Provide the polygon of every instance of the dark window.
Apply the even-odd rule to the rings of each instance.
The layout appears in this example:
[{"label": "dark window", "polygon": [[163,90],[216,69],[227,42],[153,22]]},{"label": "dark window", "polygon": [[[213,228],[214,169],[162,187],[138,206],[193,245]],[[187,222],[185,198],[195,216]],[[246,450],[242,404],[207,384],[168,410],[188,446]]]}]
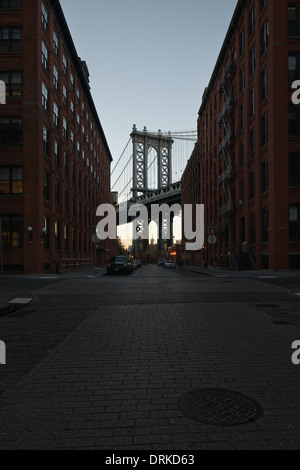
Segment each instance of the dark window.
[{"label": "dark window", "polygon": [[23,215],[2,215],[1,219],[2,239],[2,244],[3,248],[23,248]]},{"label": "dark window", "polygon": [[300,204],[294,204],[289,206],[289,240],[292,241],[299,241],[300,239]]},{"label": "dark window", "polygon": [[300,152],[294,152],[289,154],[289,186],[292,187],[300,187]]},{"label": "dark window", "polygon": [[262,118],[262,147],[265,146],[268,142],[268,113],[265,113]]},{"label": "dark window", "polygon": [[64,228],[64,247],[65,251],[68,251],[69,247],[69,231],[68,226],[65,225]]},{"label": "dark window", "polygon": [[68,167],[69,169],[68,161],[68,157],[66,152],[64,152],[64,170],[65,176],[68,176]]},{"label": "dark window", "polygon": [[253,213],[251,215],[251,244],[255,244],[256,242],[256,215],[257,214]]},{"label": "dark window", "polygon": [[58,182],[56,180],[55,185],[55,205],[56,207],[60,207],[60,186]]},{"label": "dark window", "polygon": [[262,193],[264,193],[268,191],[268,160],[265,160],[262,164]]},{"label": "dark window", "polygon": [[22,32],[21,28],[15,27],[0,27],[0,53],[11,52],[22,52]]},{"label": "dark window", "polygon": [[250,199],[254,199],[255,197],[255,170],[253,170],[252,172],[251,170],[250,179]]},{"label": "dark window", "polygon": [[0,146],[21,146],[23,139],[23,131],[22,118],[16,117],[0,117]]},{"label": "dark window", "polygon": [[243,28],[240,35],[240,55],[242,55],[245,49],[245,29]]},{"label": "dark window", "polygon": [[242,93],[244,91],[245,87],[245,65],[243,65],[241,69],[240,76],[240,92]]},{"label": "dark window", "polygon": [[65,190],[64,193],[64,209],[67,214],[69,211],[69,194],[68,190]]},{"label": "dark window", "polygon": [[250,158],[253,158],[255,154],[255,128],[252,128],[250,132]]},{"label": "dark window", "polygon": [[241,222],[241,239],[243,243],[246,239],[245,221],[245,217],[242,217]]},{"label": "dark window", "polygon": [[262,241],[263,243],[267,243],[269,240],[269,210],[268,208],[264,208],[262,214]]},{"label": "dark window", "polygon": [[249,73],[250,77],[254,74],[256,65],[256,48],[254,43],[250,51],[250,64]]},{"label": "dark window", "polygon": [[254,116],[255,112],[255,91],[254,87],[253,87],[250,92],[250,117]]},{"label": "dark window", "polygon": [[262,76],[262,80],[261,82],[262,88],[261,92],[262,96],[261,98],[263,102],[266,98],[268,94],[268,70],[267,66],[263,69]]},{"label": "dark window", "polygon": [[241,204],[244,204],[245,200],[245,182],[243,178],[241,181]]},{"label": "dark window", "polygon": [[44,247],[45,249],[49,249],[50,247],[50,232],[49,227],[50,229],[50,223],[48,218],[44,218],[44,226],[45,230],[44,239]]},{"label": "dark window", "polygon": [[18,97],[22,96],[22,72],[16,71],[0,71],[0,80],[4,82],[6,86],[6,96],[9,97]]},{"label": "dark window", "polygon": [[245,124],[244,107],[244,103],[242,103],[242,105],[240,107],[240,128],[241,130],[244,129]]},{"label": "dark window", "polygon": [[300,4],[299,2],[297,3],[292,3],[288,5],[288,36],[291,37],[296,37],[300,36]]},{"label": "dark window", "polygon": [[23,172],[22,167],[11,166],[9,167],[0,167],[0,195],[19,195],[23,194]]},{"label": "dark window", "polygon": [[300,106],[298,105],[294,105],[293,103],[289,103],[289,136],[300,136]]},{"label": "dark window", "polygon": [[22,8],[22,0],[0,0],[0,9],[3,10],[18,10]]},{"label": "dark window", "polygon": [[265,6],[267,2],[267,0],[260,0],[260,10],[262,11]]},{"label": "dark window", "polygon": [[261,30],[261,56],[263,56],[266,52],[268,48],[269,40],[269,24],[268,19],[266,19]]},{"label": "dark window", "polygon": [[43,1],[41,5],[42,17],[42,23],[45,29],[48,31],[49,27],[49,15],[48,11],[45,6]]},{"label": "dark window", "polygon": [[46,172],[44,172],[44,198],[46,201],[50,201],[50,189],[49,178],[49,174]]},{"label": "dark window", "polygon": [[249,17],[249,35],[253,33],[255,28],[255,4],[254,2],[250,10]]},{"label": "dark window", "polygon": [[245,141],[241,142],[241,155],[240,159],[241,163],[241,167],[244,167],[245,163],[245,142],[243,142]]},{"label": "dark window", "polygon": [[289,82],[289,86],[291,86],[292,85],[294,81],[298,80],[300,77],[300,51],[297,51],[289,53],[288,60],[288,64]]}]

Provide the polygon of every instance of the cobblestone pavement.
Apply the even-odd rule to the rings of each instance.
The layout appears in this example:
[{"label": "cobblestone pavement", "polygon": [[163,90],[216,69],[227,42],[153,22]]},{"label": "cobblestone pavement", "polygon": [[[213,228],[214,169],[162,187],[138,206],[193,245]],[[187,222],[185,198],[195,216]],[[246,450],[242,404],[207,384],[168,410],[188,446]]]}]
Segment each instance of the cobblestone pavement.
[{"label": "cobblestone pavement", "polygon": [[[173,272],[167,273],[146,267],[142,275],[136,273],[130,278],[103,278],[89,281],[89,296],[83,295],[80,302],[78,282],[85,288],[87,281],[73,280],[50,285],[35,292],[39,299],[33,316],[19,318],[3,317],[0,322],[0,335],[19,326],[23,335],[25,330],[42,338],[43,321],[52,340],[53,348],[46,353],[41,347],[33,350],[38,351],[37,358],[31,369],[11,383],[7,382],[6,390],[0,397],[0,449],[73,449],[136,450],[258,449],[298,449],[300,437],[300,370],[291,363],[292,342],[300,338],[300,331],[296,324],[276,324],[274,316],[268,312],[268,307],[254,302],[279,303],[284,310],[285,302],[295,316],[299,305],[283,288],[269,284],[248,281],[248,299],[252,293],[252,305],[242,302],[247,290],[245,282],[224,283],[220,280],[199,278],[193,274]],[[243,393],[259,402],[263,410],[263,416],[255,423],[229,428],[202,424],[184,416],[178,405],[178,399],[187,391],[204,387],[219,387]],[[78,293],[73,304],[66,311],[67,298],[72,290]],[[63,310],[62,327],[54,326]],[[162,301],[163,281],[168,288]],[[55,300],[62,310],[55,314]],[[235,300],[230,302],[227,297],[230,291]],[[84,298],[87,306],[90,297],[89,308],[83,309]],[[238,288],[240,293],[240,300],[235,292]],[[144,292],[144,302],[134,301],[142,298]],[[47,313],[54,321],[46,320]],[[40,322],[35,316],[40,312]]]}]

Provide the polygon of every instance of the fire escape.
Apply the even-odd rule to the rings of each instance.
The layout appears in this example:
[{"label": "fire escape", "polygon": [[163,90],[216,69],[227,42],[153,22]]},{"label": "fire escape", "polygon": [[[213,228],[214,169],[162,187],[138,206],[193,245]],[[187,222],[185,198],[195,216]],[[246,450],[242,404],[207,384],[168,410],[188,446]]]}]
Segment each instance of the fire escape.
[{"label": "fire escape", "polygon": [[219,219],[220,234],[224,234],[227,223],[229,219],[229,215],[234,212],[234,206],[231,195],[230,186],[230,182],[235,176],[235,170],[232,165],[230,148],[234,144],[235,138],[235,129],[232,129],[231,118],[236,106],[233,97],[230,93],[230,86],[235,67],[231,65],[227,64],[219,84],[218,93],[224,96],[225,101],[218,118],[218,122],[220,133],[223,137],[219,145],[219,152],[220,158],[223,158],[225,169],[219,177],[219,184],[222,185],[225,198],[225,203],[219,210]]}]

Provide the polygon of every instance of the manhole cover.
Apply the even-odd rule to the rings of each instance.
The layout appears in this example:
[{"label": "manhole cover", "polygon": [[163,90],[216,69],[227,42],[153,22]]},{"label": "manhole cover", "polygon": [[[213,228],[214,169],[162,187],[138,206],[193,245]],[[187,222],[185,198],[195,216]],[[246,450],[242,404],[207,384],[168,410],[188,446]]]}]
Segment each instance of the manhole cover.
[{"label": "manhole cover", "polygon": [[216,425],[224,427],[236,426],[254,422],[262,416],[263,411],[261,407],[258,403],[246,396],[237,392],[223,389],[199,389],[188,392],[181,397],[178,403],[181,410],[185,415],[192,419],[208,425]]}]

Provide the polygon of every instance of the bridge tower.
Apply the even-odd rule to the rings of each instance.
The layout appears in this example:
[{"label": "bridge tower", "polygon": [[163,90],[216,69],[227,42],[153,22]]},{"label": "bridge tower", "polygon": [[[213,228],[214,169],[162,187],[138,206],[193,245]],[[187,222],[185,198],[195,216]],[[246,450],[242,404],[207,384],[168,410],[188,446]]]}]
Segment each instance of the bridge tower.
[{"label": "bridge tower", "polygon": [[[157,152],[157,166],[158,172],[157,176],[158,186],[158,191],[172,184],[172,148],[174,141],[171,135],[162,134],[160,130],[156,133],[149,133],[145,126],[143,131],[138,131],[134,124],[131,136],[133,147],[133,176],[132,201],[137,202],[139,197],[154,191],[149,187],[148,176],[148,169],[149,167],[148,156],[152,148]],[[159,237],[158,242],[158,249],[163,251],[164,243],[162,237],[164,220],[157,220]],[[172,238],[167,243],[173,245],[173,227],[171,227]]]},{"label": "bridge tower", "polygon": [[171,136],[163,135],[159,130],[157,134],[149,133],[145,126],[143,131],[138,131],[134,124],[131,135],[133,146],[133,186],[132,191],[133,195],[133,199],[136,199],[139,193],[146,193],[150,191],[148,180],[148,156],[151,149],[153,148],[157,151],[158,184],[158,189],[162,189],[172,183],[172,147],[174,142]]}]

